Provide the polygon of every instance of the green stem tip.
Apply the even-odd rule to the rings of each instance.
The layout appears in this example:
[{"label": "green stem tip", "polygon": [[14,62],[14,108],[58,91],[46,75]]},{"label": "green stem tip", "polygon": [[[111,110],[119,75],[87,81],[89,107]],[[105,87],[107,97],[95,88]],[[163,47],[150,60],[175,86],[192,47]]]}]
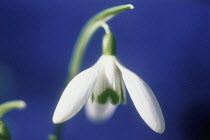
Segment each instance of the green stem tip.
[{"label": "green stem tip", "polygon": [[9,101],[4,103],[0,105],[0,117],[1,117],[8,112],[15,109],[22,109],[26,108],[26,103],[24,101],[20,100],[15,100],[13,101]]}]

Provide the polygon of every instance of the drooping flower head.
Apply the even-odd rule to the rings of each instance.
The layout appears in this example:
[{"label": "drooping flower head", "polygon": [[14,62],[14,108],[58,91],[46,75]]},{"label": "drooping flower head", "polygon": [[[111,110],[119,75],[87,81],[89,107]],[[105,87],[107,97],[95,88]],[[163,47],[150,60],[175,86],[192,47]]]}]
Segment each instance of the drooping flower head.
[{"label": "drooping flower head", "polygon": [[114,112],[120,103],[126,104],[125,86],[139,114],[149,127],[156,132],[160,133],[164,133],[165,125],[163,116],[158,102],[153,92],[145,82],[134,73],[126,68],[117,60],[116,55],[116,46],[114,37],[111,33],[104,35],[103,42],[103,54],[95,64],[91,67],[83,71],[73,78],[67,86],[62,95],[58,103],[54,113],[53,120],[54,123],[61,123],[71,118],[81,110],[84,105],[87,117],[93,121],[103,121],[111,117]]}]

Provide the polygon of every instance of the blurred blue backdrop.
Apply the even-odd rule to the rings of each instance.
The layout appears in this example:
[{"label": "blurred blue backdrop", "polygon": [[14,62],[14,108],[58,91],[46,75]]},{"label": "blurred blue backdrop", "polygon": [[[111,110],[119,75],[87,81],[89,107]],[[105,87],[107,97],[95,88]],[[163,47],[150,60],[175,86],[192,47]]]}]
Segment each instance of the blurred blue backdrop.
[{"label": "blurred blue backdrop", "polygon": [[[210,140],[210,5],[209,1],[180,1],[176,2],[162,1],[157,2],[144,0],[121,1],[105,0],[32,0],[12,0],[8,1],[2,0],[0,2],[0,102],[16,99],[22,99],[28,104],[27,109],[20,111],[14,111],[7,114],[3,119],[11,131],[12,136],[14,140],[46,140],[48,134],[52,132],[54,126],[51,120],[54,109],[66,83],[68,73],[67,69],[74,44],[81,29],[86,22],[91,17],[97,13],[109,7],[130,3],[134,5],[135,9],[126,12],[109,21],[111,29],[117,40],[118,50],[117,49],[118,57],[125,66],[136,73],[150,85],[157,97],[162,109],[164,115],[166,126],[166,131],[162,134],[158,134],[152,131],[143,121],[139,116],[129,96],[127,96],[127,106],[119,106],[113,117],[108,121],[100,125],[94,125],[87,121],[83,110],[70,120],[66,124],[63,136],[65,140],[139,140]],[[94,64],[101,54],[101,39],[104,32],[101,28],[96,34],[91,41],[83,63],[82,70],[87,68]]]}]

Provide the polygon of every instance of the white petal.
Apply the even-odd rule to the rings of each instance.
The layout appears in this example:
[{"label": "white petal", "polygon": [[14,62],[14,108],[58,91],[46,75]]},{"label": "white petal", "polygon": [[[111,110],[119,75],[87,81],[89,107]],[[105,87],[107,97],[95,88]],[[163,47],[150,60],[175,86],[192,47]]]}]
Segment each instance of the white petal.
[{"label": "white petal", "polygon": [[53,120],[54,123],[61,123],[71,118],[72,117],[81,110],[81,109],[87,101],[91,94],[95,84],[97,77],[97,70],[95,66],[92,67],[80,73],[71,80],[64,91],[58,103],[54,113]]},{"label": "white petal", "polygon": [[87,117],[90,121],[97,122],[102,122],[108,120],[114,113],[117,107],[118,106],[113,105],[109,102],[108,102],[105,104],[101,105],[95,102],[91,102],[91,97],[86,104],[85,107],[85,112]]},{"label": "white petal", "polygon": [[165,124],[161,109],[157,100],[154,94],[147,84],[135,74],[129,70],[124,67],[116,60],[116,63],[120,69],[122,73],[123,79],[124,81],[131,98],[138,112],[142,118],[148,125],[151,129],[158,133],[163,133],[165,129]]}]

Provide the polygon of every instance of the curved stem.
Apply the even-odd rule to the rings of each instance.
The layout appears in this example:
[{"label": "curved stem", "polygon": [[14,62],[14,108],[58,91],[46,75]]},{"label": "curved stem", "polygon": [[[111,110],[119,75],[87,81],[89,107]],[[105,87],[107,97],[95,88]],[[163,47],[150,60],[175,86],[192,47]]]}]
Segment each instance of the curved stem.
[{"label": "curved stem", "polygon": [[105,31],[106,35],[107,34],[111,33],[110,29],[107,23],[105,23],[105,22],[101,24],[101,27],[103,27]]},{"label": "curved stem", "polygon": [[106,22],[118,14],[124,11],[135,8],[132,5],[128,4],[129,5],[124,5],[111,8],[105,10],[101,12],[89,20],[85,26],[82,30],[75,45],[71,61],[70,65],[69,70],[70,75],[68,80],[70,81],[78,72],[80,68],[81,63],[84,53],[86,49],[87,45],[92,37],[99,27],[104,27],[105,31],[108,31],[105,23]]},{"label": "curved stem", "polygon": [[26,107],[26,103],[24,101],[20,100],[15,100],[17,101],[9,101],[0,105],[0,117],[1,117],[8,112],[15,109],[24,109]]}]

